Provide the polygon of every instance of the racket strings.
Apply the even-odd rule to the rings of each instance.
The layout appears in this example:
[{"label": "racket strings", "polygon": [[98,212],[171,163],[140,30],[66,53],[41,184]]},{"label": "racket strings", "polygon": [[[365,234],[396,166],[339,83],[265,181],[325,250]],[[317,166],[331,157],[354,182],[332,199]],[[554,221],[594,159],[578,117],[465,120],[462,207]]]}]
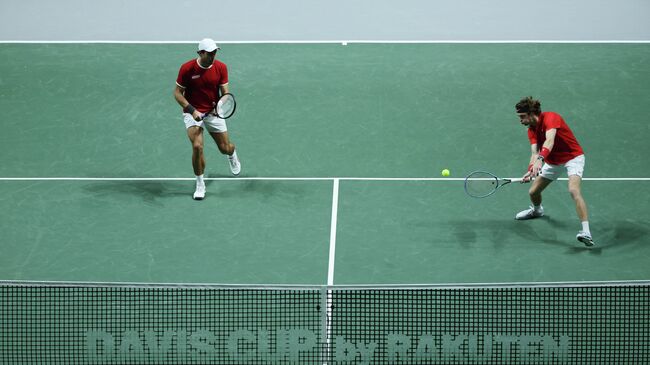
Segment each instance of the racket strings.
[{"label": "racket strings", "polygon": [[234,98],[229,95],[226,95],[220,99],[219,100],[216,107],[216,111],[217,115],[224,117],[229,117],[234,111],[235,107],[235,103]]},{"label": "racket strings", "polygon": [[475,172],[466,178],[465,183],[465,189],[467,193],[471,196],[476,197],[485,197],[490,195],[495,192],[498,187],[498,179],[494,176],[488,173],[482,172]]}]

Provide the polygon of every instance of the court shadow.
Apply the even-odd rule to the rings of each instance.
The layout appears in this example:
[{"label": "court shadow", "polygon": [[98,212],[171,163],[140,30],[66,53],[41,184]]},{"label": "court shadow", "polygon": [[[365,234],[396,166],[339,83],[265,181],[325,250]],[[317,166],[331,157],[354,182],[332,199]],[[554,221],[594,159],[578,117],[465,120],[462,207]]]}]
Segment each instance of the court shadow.
[{"label": "court shadow", "polygon": [[470,244],[471,245],[477,242],[477,238],[478,236],[477,232],[473,229],[468,229],[461,224],[451,224],[451,231],[460,245],[466,248],[470,248]]},{"label": "court shadow", "polygon": [[[556,246],[560,248],[572,248],[570,237],[565,237],[561,234],[554,235],[554,231],[565,232],[570,224],[553,220],[549,215],[538,219],[535,225],[511,219],[487,219],[466,221],[462,220],[454,220],[443,222],[421,222],[416,225],[420,226],[431,225],[445,225],[461,247],[469,249],[474,248],[478,244],[483,244],[487,241],[496,249],[508,248],[514,244],[519,245],[533,246],[541,243]],[[541,222],[545,222],[549,225],[553,226],[553,230],[539,227]]]},{"label": "court shadow", "polygon": [[638,222],[630,220],[623,221],[615,222],[602,226],[604,230],[613,232],[613,240],[625,244],[634,243],[635,241],[639,241],[639,243],[647,243],[648,236],[650,232],[650,223],[646,222]]},{"label": "court shadow", "polygon": [[[541,230],[547,233],[541,233],[532,226],[532,225],[525,222],[513,220],[511,223],[513,226],[513,232],[523,239],[527,239],[559,247],[571,247],[569,237],[566,237],[560,233],[559,237],[553,233],[548,233],[550,230]],[[554,228],[551,232],[564,232],[568,227],[567,223],[553,219],[549,214],[536,219],[537,223],[542,222]]]},{"label": "court shadow", "polygon": [[[185,197],[190,200],[196,183],[192,180],[168,181],[95,181],[87,183],[82,189],[98,198],[105,196],[113,196],[115,200],[121,197],[131,200],[138,199],[147,204],[159,206],[163,206],[163,199],[173,197]],[[214,180],[206,180],[207,199],[239,199],[243,197],[252,198],[264,201],[271,198],[275,199],[279,198],[291,204],[304,200],[313,195],[313,189],[301,182],[286,182],[255,180],[234,181]]]},{"label": "court shadow", "polygon": [[570,247],[567,249],[567,253],[572,254],[588,254],[598,256],[602,254],[603,252],[603,247],[602,247],[598,245],[596,246],[591,247],[581,246],[574,246]]},{"label": "court shadow", "polygon": [[521,239],[522,244],[532,243],[540,241],[551,244],[565,245],[553,237],[545,237],[539,234],[533,227],[514,220],[488,219],[483,219],[476,221],[453,220],[442,222],[421,222],[416,225],[421,227],[428,226],[445,225],[444,229],[450,231],[460,245],[466,248],[471,248],[475,245],[487,241],[497,248],[503,247],[509,244],[508,241],[512,241],[513,235]]},{"label": "court shadow", "polygon": [[308,193],[314,189],[309,188],[303,183],[298,182],[251,180],[238,181],[236,184],[218,181],[208,181],[205,186],[212,186],[211,193],[215,196],[221,199],[230,198],[238,196],[246,196],[267,199],[276,197],[280,197],[290,201],[299,201],[312,194]]},{"label": "court shadow", "polygon": [[[587,247],[575,241],[575,245],[571,245],[567,246],[566,240],[559,241],[542,237],[537,237],[546,243],[558,244],[567,248],[567,253],[572,254],[580,254],[601,255],[605,250],[618,249],[646,244],[649,244],[650,224],[646,222],[635,221],[631,220],[624,220],[622,221],[615,221],[591,227],[596,244],[592,247]],[[564,232],[577,232],[579,227],[578,223],[573,220],[560,220],[552,219],[550,216],[546,216],[546,222],[556,230]],[[527,231],[526,225],[522,225],[517,229],[512,229],[516,233],[523,233]]]},{"label": "court shadow", "polygon": [[541,217],[555,230],[561,232],[570,232],[572,233],[565,236],[561,243],[561,245],[566,248],[566,253],[571,254],[587,254],[599,256],[604,252],[602,246],[588,247],[576,240],[573,232],[577,233],[580,224],[574,220],[559,220],[553,219],[549,216]]},{"label": "court shadow", "polygon": [[[592,234],[594,234],[595,246],[591,247],[581,246],[573,246],[568,248],[568,253],[575,254],[582,254],[586,253],[594,255],[598,255],[602,254],[604,250],[619,249],[625,249],[640,245],[647,244],[650,237],[650,225],[645,222],[638,222],[631,220],[624,220],[622,221],[615,221],[606,223],[602,225],[591,226]],[[568,224],[564,222],[554,222],[555,225],[564,229],[570,229],[576,224]]]},{"label": "court shadow", "polygon": [[594,236],[597,246],[604,248],[626,248],[634,246],[649,244],[650,238],[650,223],[646,222],[637,221],[629,220],[615,221],[606,223],[600,226],[596,226],[592,227],[592,232],[602,232],[602,234]]},{"label": "court shadow", "polygon": [[546,215],[543,217],[537,219],[541,219],[545,221],[551,226],[556,229],[569,230],[573,227],[578,227],[578,222],[574,220],[569,221],[565,220],[563,220],[553,219],[551,215]]},{"label": "court shadow", "polygon": [[194,182],[190,181],[100,181],[90,183],[84,186],[84,190],[96,196],[108,195],[121,196],[127,196],[131,199],[137,197],[147,204],[158,205],[163,205],[157,200],[161,198],[177,196],[186,196],[190,199],[194,186]]}]

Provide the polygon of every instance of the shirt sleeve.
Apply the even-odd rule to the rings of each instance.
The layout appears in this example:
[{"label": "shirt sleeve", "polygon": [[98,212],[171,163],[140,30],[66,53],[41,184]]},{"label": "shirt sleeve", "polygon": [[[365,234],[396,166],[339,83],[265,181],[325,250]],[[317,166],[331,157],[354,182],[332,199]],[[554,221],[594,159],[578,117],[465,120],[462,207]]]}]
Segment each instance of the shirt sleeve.
[{"label": "shirt sleeve", "polygon": [[545,130],[553,129],[557,129],[561,127],[562,123],[562,119],[559,114],[551,113],[545,117],[544,122]]},{"label": "shirt sleeve", "polygon": [[220,74],[221,75],[218,85],[219,83],[219,86],[223,85],[228,84],[228,72],[226,64],[222,63],[219,64]]},{"label": "shirt sleeve", "polygon": [[188,84],[186,83],[186,79],[187,71],[183,64],[179,70],[179,72],[176,80],[176,84],[184,88],[186,88]]},{"label": "shirt sleeve", "polygon": [[528,128],[527,132],[528,134],[528,138],[530,142],[531,146],[533,144],[537,144],[537,138],[534,130]]}]

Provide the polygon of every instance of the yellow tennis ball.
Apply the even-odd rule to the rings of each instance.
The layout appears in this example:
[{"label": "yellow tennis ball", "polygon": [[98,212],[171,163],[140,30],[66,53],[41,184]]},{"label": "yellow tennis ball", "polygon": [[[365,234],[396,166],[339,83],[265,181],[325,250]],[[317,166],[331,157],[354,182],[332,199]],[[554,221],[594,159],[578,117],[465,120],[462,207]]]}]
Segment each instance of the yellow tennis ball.
[{"label": "yellow tennis ball", "polygon": [[444,176],[445,177],[450,176],[450,171],[447,169],[443,169],[441,173],[443,177]]}]

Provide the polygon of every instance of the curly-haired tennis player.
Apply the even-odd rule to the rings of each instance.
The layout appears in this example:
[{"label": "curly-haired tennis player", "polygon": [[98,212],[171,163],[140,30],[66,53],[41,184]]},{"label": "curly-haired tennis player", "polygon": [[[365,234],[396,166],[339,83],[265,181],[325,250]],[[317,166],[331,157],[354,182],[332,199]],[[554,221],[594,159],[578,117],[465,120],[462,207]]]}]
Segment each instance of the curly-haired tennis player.
[{"label": "curly-haired tennis player", "polygon": [[541,102],[529,96],[521,99],[515,107],[520,123],[528,128],[528,138],[531,144],[531,155],[529,167],[523,178],[523,182],[529,182],[535,178],[529,190],[530,199],[532,203],[530,209],[519,212],[514,219],[522,220],[540,217],[544,215],[544,210],[542,206],[542,193],[547,186],[558,178],[560,174],[566,171],[568,178],[568,189],[575,204],[577,215],[583,225],[576,238],[587,246],[593,246],[594,244],[589,227],[587,206],[581,192],[581,184],[585,161],[583,150],[569,127],[560,115],[554,112],[541,112]]}]

